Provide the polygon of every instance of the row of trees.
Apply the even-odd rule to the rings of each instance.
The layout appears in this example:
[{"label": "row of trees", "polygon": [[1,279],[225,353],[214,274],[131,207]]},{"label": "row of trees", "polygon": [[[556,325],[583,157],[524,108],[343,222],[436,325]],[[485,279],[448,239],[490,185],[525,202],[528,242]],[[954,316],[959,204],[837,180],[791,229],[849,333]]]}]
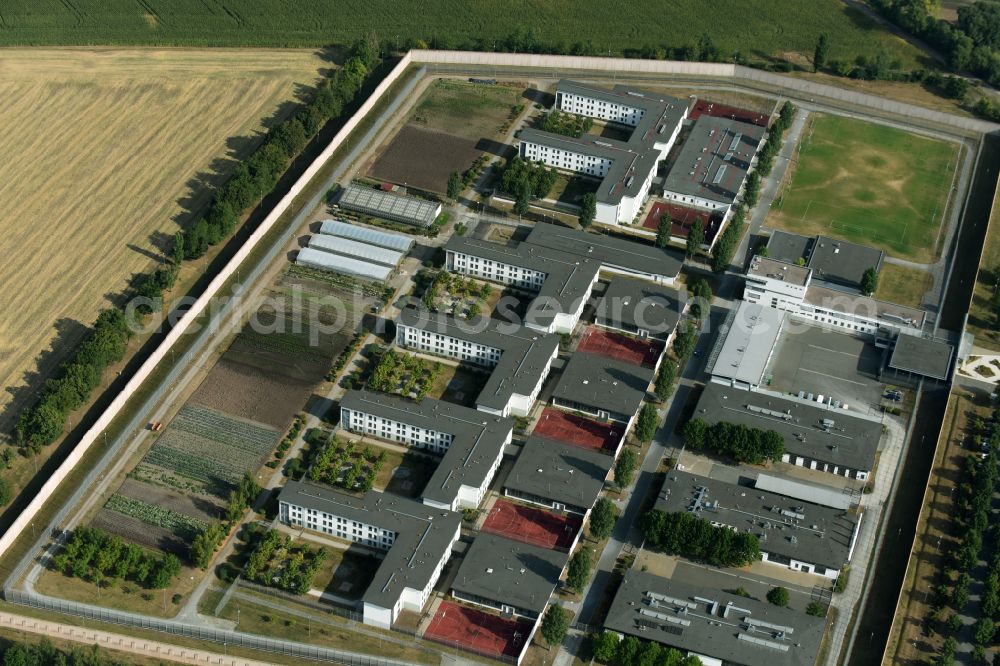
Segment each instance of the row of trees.
[{"label": "row of trees", "polygon": [[749,174],[744,193],[744,201],[735,207],[730,221],[713,247],[712,268],[714,272],[724,272],[730,264],[743,234],[747,212],[756,204],[762,182],[770,173],[782,146],[784,133],[790,126],[794,118],[796,109],[791,103],[786,101],[781,107],[777,118],[771,123],[766,140],[757,154],[757,165],[755,171]]},{"label": "row of trees", "polygon": [[547,132],[578,138],[589,131],[593,126],[593,120],[591,117],[562,112],[557,109],[554,109],[543,116],[540,124],[540,128]]},{"label": "row of trees", "polygon": [[[181,262],[202,256],[209,247],[227,238],[233,231],[242,215],[273,189],[293,158],[298,155],[329,119],[339,116],[359,91],[365,78],[377,63],[378,47],[372,40],[364,40],[355,45],[348,60],[333,76],[320,83],[311,102],[284,121],[272,128],[256,151],[235,169],[229,181],[216,191],[208,211],[185,233],[176,235],[170,261],[148,274],[139,276],[134,283],[133,295],[155,302],[174,286]],[[45,385],[37,402],[21,411],[15,430],[17,443],[26,454],[35,454],[62,435],[68,414],[86,403],[97,386],[105,369],[123,358],[132,332],[128,318],[122,309],[112,308],[100,312],[91,332]],[[148,302],[136,307],[138,314],[148,314],[153,308]]]},{"label": "row of trees", "polygon": [[677,649],[665,647],[654,641],[641,641],[633,636],[620,637],[617,633],[608,631],[593,634],[589,637],[590,649],[595,660],[611,666],[701,666],[700,658],[692,655],[687,656]]},{"label": "row of trees", "polygon": [[725,527],[715,527],[709,522],[686,512],[669,513],[654,509],[644,514],[639,521],[647,543],[652,547],[667,553],[705,562],[715,566],[740,567],[751,563],[761,558],[759,542],[755,535],[743,532],[737,532]]},{"label": "row of trees", "polygon": [[73,647],[67,652],[56,648],[47,637],[43,637],[38,644],[16,643],[6,643],[0,652],[3,666],[124,666],[123,663],[109,658],[95,644],[88,647]]},{"label": "row of trees", "polygon": [[245,472],[237,487],[230,491],[226,508],[226,522],[216,521],[211,523],[194,538],[189,548],[189,560],[196,566],[202,569],[207,568],[215,552],[232,529],[242,517],[246,509],[250,508],[261,492],[261,488],[250,472]]},{"label": "row of trees", "polygon": [[163,589],[169,586],[181,569],[180,559],[170,553],[160,558],[147,552],[137,545],[126,542],[118,536],[109,534],[97,528],[77,527],[69,537],[62,551],[52,559],[52,565],[54,569],[70,576],[88,580],[100,586],[104,580],[129,580],[151,589]]},{"label": "row of trees", "polygon": [[953,69],[970,71],[981,77],[993,86],[1000,85],[1000,58],[996,51],[1000,44],[1000,7],[994,3],[981,1],[958,7],[958,22],[954,24],[934,16],[926,0],[872,0],[871,4],[882,14],[907,31],[925,41],[944,55]]},{"label": "row of trees", "polygon": [[775,431],[758,429],[744,425],[720,421],[710,425],[701,418],[692,418],[681,427],[680,433],[689,447],[697,451],[705,450],[734,459],[739,462],[746,462],[752,464],[762,464],[766,462],[780,460],[785,451],[784,441],[781,435]]}]

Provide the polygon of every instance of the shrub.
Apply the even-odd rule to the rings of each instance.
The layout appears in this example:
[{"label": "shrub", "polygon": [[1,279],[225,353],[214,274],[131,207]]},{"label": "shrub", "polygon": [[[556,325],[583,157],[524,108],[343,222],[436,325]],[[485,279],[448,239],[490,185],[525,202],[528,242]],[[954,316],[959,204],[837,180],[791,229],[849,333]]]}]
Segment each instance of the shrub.
[{"label": "shrub", "polygon": [[781,586],[770,589],[766,596],[767,600],[774,605],[781,607],[786,607],[789,602],[789,593],[787,589]]}]

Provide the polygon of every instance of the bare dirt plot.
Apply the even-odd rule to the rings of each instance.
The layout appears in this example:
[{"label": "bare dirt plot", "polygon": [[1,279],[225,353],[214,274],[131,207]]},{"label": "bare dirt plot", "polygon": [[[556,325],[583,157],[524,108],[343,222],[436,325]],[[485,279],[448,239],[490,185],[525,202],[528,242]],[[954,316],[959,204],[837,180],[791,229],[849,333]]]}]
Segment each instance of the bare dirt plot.
[{"label": "bare dirt plot", "polygon": [[6,241],[0,246],[0,311],[0,386],[1,431],[6,431],[18,405],[34,394],[31,390],[17,391],[17,403],[4,410],[14,399],[10,390],[37,383],[53,368],[107,303],[105,295],[122,291],[128,277],[156,262],[185,212],[203,205],[211,194],[202,179],[215,180],[255,146],[262,120],[289,112],[298,85],[313,85],[325,64],[314,51],[195,49],[142,50],[72,49],[6,49],[0,67],[0,125],[6,130],[0,140],[0,228]]},{"label": "bare dirt plot", "polygon": [[91,522],[90,526],[120,536],[124,539],[150,549],[159,550],[165,553],[172,553],[181,557],[187,556],[188,545],[171,531],[103,507]]},{"label": "bare dirt plot", "polygon": [[256,365],[224,357],[214,368],[192,396],[190,402],[214,409],[231,415],[264,423],[280,429],[288,425],[289,421],[303,406],[314,383],[300,379],[294,379],[276,372],[267,372]]},{"label": "bare dirt plot", "polygon": [[476,141],[433,130],[427,130],[407,124],[396,136],[367,173],[372,178],[419,188],[428,191],[442,193],[446,192],[448,179],[451,173],[468,169],[480,154]]}]

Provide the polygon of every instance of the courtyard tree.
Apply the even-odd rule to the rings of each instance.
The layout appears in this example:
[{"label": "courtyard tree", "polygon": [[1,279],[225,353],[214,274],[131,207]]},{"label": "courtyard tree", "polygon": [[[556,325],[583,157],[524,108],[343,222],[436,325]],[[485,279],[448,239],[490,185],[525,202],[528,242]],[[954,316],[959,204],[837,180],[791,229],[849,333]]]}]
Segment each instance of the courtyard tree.
[{"label": "courtyard tree", "polygon": [[655,243],[656,246],[662,248],[667,246],[671,237],[672,223],[672,219],[668,211],[664,211],[661,216],[658,223],[657,232]]},{"label": "courtyard tree", "polygon": [[631,448],[625,448],[618,457],[614,467],[614,478],[615,482],[619,487],[624,488],[630,484],[634,475],[638,461],[637,456]]},{"label": "courtyard tree", "polygon": [[612,532],[616,520],[614,504],[605,497],[601,497],[595,505],[591,513],[590,518],[589,530],[592,537],[599,539],[607,538]]},{"label": "courtyard tree", "polygon": [[639,414],[636,427],[636,436],[639,441],[646,443],[652,440],[658,425],[658,415],[656,409],[652,404],[646,403],[643,406]]},{"label": "courtyard tree", "polygon": [[673,385],[676,378],[677,368],[676,364],[670,359],[665,359],[662,364],[656,379],[654,387],[654,392],[658,400],[662,402],[669,398],[673,391]]},{"label": "courtyard tree", "polygon": [[526,182],[520,186],[513,208],[514,212],[520,216],[522,216],[528,213],[530,209],[531,186]]},{"label": "courtyard tree", "polygon": [[770,589],[766,596],[768,601],[772,604],[781,607],[786,607],[789,602],[789,591],[785,588],[780,586]]},{"label": "courtyard tree", "polygon": [[592,192],[588,192],[583,196],[580,209],[579,222],[582,228],[588,228],[593,221],[596,215],[596,195]]},{"label": "courtyard tree", "polygon": [[449,177],[447,185],[447,196],[451,199],[457,199],[462,189],[462,179],[461,174],[457,171],[453,171]]},{"label": "courtyard tree", "polygon": [[875,267],[872,267],[865,270],[862,276],[860,287],[863,294],[870,297],[877,289],[878,285],[878,273]]},{"label": "courtyard tree", "polygon": [[591,552],[586,548],[582,548],[570,558],[567,568],[567,575],[566,582],[569,587],[577,591],[582,591],[586,585],[590,576],[591,560]]},{"label": "courtyard tree", "polygon": [[561,606],[557,604],[552,604],[548,608],[544,616],[541,628],[541,632],[549,646],[558,645],[561,643],[569,627],[569,616],[566,610]]},{"label": "courtyard tree", "polygon": [[713,294],[710,286],[705,279],[701,278],[693,282],[691,289],[692,300],[691,307],[691,312],[693,316],[699,319],[710,310],[711,301]]},{"label": "courtyard tree", "polygon": [[705,242],[705,235],[704,224],[700,218],[695,220],[688,234],[686,245],[686,253],[688,257],[692,257],[700,252],[702,244]]}]

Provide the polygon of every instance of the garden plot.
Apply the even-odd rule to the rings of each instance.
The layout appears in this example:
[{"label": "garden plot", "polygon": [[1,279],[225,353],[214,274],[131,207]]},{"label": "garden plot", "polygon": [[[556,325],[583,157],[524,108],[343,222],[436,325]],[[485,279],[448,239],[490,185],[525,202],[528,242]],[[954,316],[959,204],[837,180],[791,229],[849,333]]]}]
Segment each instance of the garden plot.
[{"label": "garden plot", "polygon": [[207,490],[214,494],[221,494],[237,483],[244,473],[258,468],[277,440],[278,431],[262,425],[236,419],[212,410],[187,404],[177,415],[133,473],[136,478],[161,483],[184,490]]},{"label": "garden plot", "polygon": [[311,480],[324,483],[350,491],[365,492],[373,488],[376,478],[387,460],[388,452],[384,449],[379,449],[367,446],[359,450],[354,441],[343,442],[335,439],[324,444],[320,444],[314,448],[315,453],[310,455],[309,476]]},{"label": "garden plot", "polygon": [[189,548],[189,542],[182,539],[168,529],[155,526],[136,518],[103,507],[90,522],[90,526],[121,537],[127,541],[149,548],[183,557],[187,555]]}]

